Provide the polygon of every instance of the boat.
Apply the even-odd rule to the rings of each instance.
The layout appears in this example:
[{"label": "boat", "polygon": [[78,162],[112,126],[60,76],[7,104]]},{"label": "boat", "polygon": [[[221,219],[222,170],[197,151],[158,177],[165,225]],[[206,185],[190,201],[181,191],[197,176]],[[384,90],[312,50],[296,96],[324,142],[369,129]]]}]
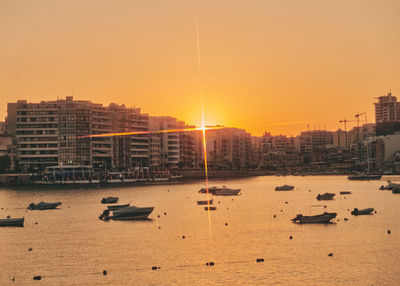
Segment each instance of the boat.
[{"label": "boat", "polygon": [[109,216],[110,212],[109,210],[105,210],[99,217],[99,219],[104,220],[111,220],[109,219],[118,220],[129,220],[146,219],[152,212],[154,208],[155,207],[144,207],[128,206],[115,211],[113,211],[113,215]]},{"label": "boat", "polygon": [[41,210],[56,209],[59,205],[63,204],[61,202],[57,202],[51,203],[41,201],[37,204],[31,203],[27,208],[27,209],[32,210]]},{"label": "boat", "polygon": [[213,199],[209,199],[211,200],[203,200],[197,201],[197,204],[200,205],[206,205],[211,204],[209,205],[213,204]]},{"label": "boat", "polygon": [[107,209],[110,211],[114,211],[125,207],[129,207],[130,205],[130,203],[126,204],[118,205],[113,205],[107,206]]},{"label": "boat", "polygon": [[224,186],[224,187],[214,191],[212,194],[216,196],[232,196],[239,195],[241,189],[231,189]]},{"label": "boat", "polygon": [[362,174],[358,175],[352,175],[348,176],[348,179],[351,180],[380,180],[382,176],[383,175],[371,175],[365,174]]},{"label": "boat", "polygon": [[293,222],[302,224],[321,223],[328,223],[337,216],[337,213],[332,213],[324,212],[323,214],[311,216],[303,216],[302,214],[298,214],[295,218],[292,219]]},{"label": "boat", "polygon": [[287,184],[281,186],[277,186],[275,189],[275,191],[287,191],[294,190],[294,186],[290,185],[285,185]]},{"label": "boat", "polygon": [[216,210],[216,207],[208,207],[208,206],[204,208],[207,212],[208,209],[208,211],[212,210]]},{"label": "boat", "polygon": [[358,210],[360,209],[355,208],[354,209],[351,213],[353,215],[364,215],[371,214],[374,210],[374,208],[369,208]]},{"label": "boat", "polygon": [[24,225],[24,217],[20,218],[12,218],[0,219],[0,227],[23,227]]},{"label": "boat", "polygon": [[101,203],[105,204],[109,204],[118,202],[119,198],[117,197],[105,197],[107,198],[103,198],[101,201]]},{"label": "boat", "polygon": [[388,185],[384,186],[382,185],[380,188],[380,190],[387,190],[400,189],[400,184],[398,184],[392,183],[389,179],[388,181]]},{"label": "boat", "polygon": [[323,193],[325,194],[320,195],[322,194],[318,194],[317,199],[318,200],[332,200],[335,195],[335,193]]},{"label": "boat", "polygon": [[400,186],[396,187],[395,186],[392,190],[392,193],[395,194],[400,194]]},{"label": "boat", "polygon": [[341,191],[340,193],[341,195],[352,194],[351,191]]}]

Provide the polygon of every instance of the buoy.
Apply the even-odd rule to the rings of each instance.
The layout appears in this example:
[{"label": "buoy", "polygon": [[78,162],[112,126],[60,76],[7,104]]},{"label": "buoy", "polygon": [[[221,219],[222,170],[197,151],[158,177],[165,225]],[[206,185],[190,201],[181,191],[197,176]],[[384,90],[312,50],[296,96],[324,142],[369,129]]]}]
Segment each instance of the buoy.
[{"label": "buoy", "polygon": [[220,201],[218,201],[218,204],[220,204]]},{"label": "buoy", "polygon": [[158,228],[159,229],[161,229],[160,225]]},{"label": "buoy", "polygon": [[33,280],[41,280],[41,276],[35,276],[34,275]]},{"label": "buoy", "polygon": [[283,210],[279,210],[282,212],[283,212]]},{"label": "buoy", "polygon": [[332,257],[333,255],[333,253],[329,253],[328,256]]},{"label": "buoy", "polygon": [[386,232],[389,234],[391,234],[391,231],[389,230]]},{"label": "buoy", "polygon": [[13,283],[15,280],[14,276],[12,279]]},{"label": "buoy", "polygon": [[229,225],[227,224],[229,223],[225,223],[225,226]]},{"label": "buoy", "polygon": [[35,222],[35,225],[39,224],[37,223],[39,222]]},{"label": "buoy", "polygon": [[259,262],[264,262],[264,259],[262,258],[257,258],[256,260],[257,264]]},{"label": "buoy", "polygon": [[292,236],[288,237],[290,238],[290,240],[294,238]]},{"label": "buoy", "polygon": [[107,275],[107,271],[105,270],[103,270],[103,274],[104,276]]},{"label": "buoy", "polygon": [[158,218],[160,218],[160,215],[158,213]]},{"label": "buoy", "polygon": [[288,204],[287,200],[285,203],[286,204]]},{"label": "buoy", "polygon": [[348,218],[344,218],[344,221],[348,221]]},{"label": "buoy", "polygon": [[274,213],[273,217],[276,218],[276,215]]},{"label": "buoy", "polygon": [[27,249],[29,250],[27,251],[32,251],[32,247]]},{"label": "buoy", "polygon": [[166,212],[164,212],[164,215],[166,215]]},{"label": "buoy", "polygon": [[185,235],[184,236],[183,234],[182,239],[185,239]]}]

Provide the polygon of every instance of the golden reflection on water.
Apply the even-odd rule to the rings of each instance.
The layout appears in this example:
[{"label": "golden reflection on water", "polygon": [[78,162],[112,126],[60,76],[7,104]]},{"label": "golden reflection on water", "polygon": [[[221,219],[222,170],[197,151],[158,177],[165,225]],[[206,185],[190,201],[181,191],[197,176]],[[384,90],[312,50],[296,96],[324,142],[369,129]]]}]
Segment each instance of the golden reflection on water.
[{"label": "golden reflection on water", "polygon": [[[212,244],[210,240],[208,213],[196,201],[206,199],[206,195],[196,192],[205,185],[198,183],[170,185],[116,187],[110,188],[48,189],[0,190],[0,216],[25,216],[25,228],[0,228],[0,285],[11,283],[12,276],[22,285],[38,285],[31,278],[36,275],[42,275],[42,285],[191,285],[267,285],[277,283],[285,285],[396,285],[400,278],[400,265],[398,267],[400,227],[398,218],[400,198],[390,192],[377,190],[385,181],[356,182],[346,180],[344,176],[306,177],[282,177],[261,177],[228,181],[211,181],[210,186],[226,185],[233,188],[241,188],[243,195],[236,197],[213,197],[217,210],[211,212]],[[121,203],[129,202],[138,206],[156,206],[148,221],[99,221],[98,216],[106,207],[99,202],[104,196],[118,196]],[[338,212],[337,221],[329,225],[299,225],[289,222],[296,214],[313,215],[324,211]],[[42,201],[62,201],[61,209],[57,210],[24,212],[27,204]],[[354,217],[349,212],[355,207],[361,208],[374,207],[377,211],[375,215]],[[335,200],[323,202],[315,200],[317,195],[325,192],[336,192]],[[291,183],[296,186],[294,192],[274,192],[274,186]],[[351,195],[339,195],[344,190],[352,191]],[[264,258],[264,262],[256,263],[256,258]],[[210,261],[216,262],[214,266],[205,266]],[[107,270],[107,276],[102,275],[102,270]],[[327,208],[315,206],[327,204]],[[154,265],[161,269],[151,270]]]}]

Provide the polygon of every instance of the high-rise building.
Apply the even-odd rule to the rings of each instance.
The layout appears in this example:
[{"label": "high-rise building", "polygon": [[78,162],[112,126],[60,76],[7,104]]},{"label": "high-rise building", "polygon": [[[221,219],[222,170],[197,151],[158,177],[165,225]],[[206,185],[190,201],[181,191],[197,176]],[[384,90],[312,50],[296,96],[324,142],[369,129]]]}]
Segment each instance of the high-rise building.
[{"label": "high-rise building", "polygon": [[376,136],[393,134],[400,131],[400,102],[397,101],[397,98],[390,93],[388,93],[387,96],[382,96],[377,98],[377,102],[375,102],[375,107],[376,129]]}]

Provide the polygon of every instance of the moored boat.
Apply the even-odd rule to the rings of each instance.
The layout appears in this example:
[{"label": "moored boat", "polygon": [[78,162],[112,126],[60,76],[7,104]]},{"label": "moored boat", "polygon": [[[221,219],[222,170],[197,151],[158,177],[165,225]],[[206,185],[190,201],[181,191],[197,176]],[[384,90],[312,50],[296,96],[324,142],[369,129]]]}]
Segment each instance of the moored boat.
[{"label": "moored boat", "polygon": [[341,195],[352,194],[351,191],[341,191],[340,193]]},{"label": "moored boat", "polygon": [[356,216],[359,215],[366,215],[371,214],[374,210],[374,208],[370,208],[362,209],[359,210],[358,208],[354,208],[354,209],[351,213],[351,214]]},{"label": "moored boat", "polygon": [[212,210],[216,210],[216,207],[208,207],[208,206],[203,208],[207,211],[208,209],[208,211]]},{"label": "moored boat", "polygon": [[118,202],[119,198],[117,197],[105,197],[107,198],[103,198],[101,201],[101,203],[105,204],[109,204]]},{"label": "moored boat", "polygon": [[209,199],[211,200],[203,200],[197,201],[197,204],[200,205],[206,205],[211,204],[209,205],[213,204],[213,199]]},{"label": "moored boat", "polygon": [[323,214],[311,216],[303,216],[302,214],[298,214],[295,218],[292,219],[293,222],[302,224],[321,223],[328,223],[337,216],[337,213],[332,213],[324,212]]},{"label": "moored boat", "polygon": [[224,187],[214,191],[213,194],[213,195],[218,196],[235,196],[240,194],[241,189],[231,189],[224,186]]},{"label": "moored boat", "polygon": [[27,208],[27,209],[32,210],[41,210],[56,209],[59,205],[63,204],[61,202],[57,202],[51,203],[41,201],[37,204],[31,203]]},{"label": "moored boat", "polygon": [[24,225],[24,217],[20,218],[12,218],[0,219],[0,227],[23,227]]},{"label": "moored boat", "polygon": [[107,209],[111,211],[114,211],[125,207],[129,207],[130,205],[130,203],[126,204],[118,205],[113,205],[107,206]]},{"label": "moored boat", "polygon": [[115,211],[113,211],[113,215],[109,217],[109,210],[105,210],[99,217],[99,219],[106,220],[111,220],[109,219],[118,220],[129,220],[146,219],[152,212],[154,208],[155,207],[144,207],[128,206]]},{"label": "moored boat", "polygon": [[292,185],[285,185],[287,184],[280,186],[276,186],[275,191],[287,191],[294,190],[294,186]]},{"label": "moored boat", "polygon": [[362,174],[358,175],[352,175],[348,176],[348,179],[351,180],[380,180],[382,176],[383,175],[371,175],[365,174]]},{"label": "moored boat", "polygon": [[320,195],[322,194],[318,194],[317,199],[318,200],[332,200],[335,195],[335,193],[323,193],[325,194]]}]

